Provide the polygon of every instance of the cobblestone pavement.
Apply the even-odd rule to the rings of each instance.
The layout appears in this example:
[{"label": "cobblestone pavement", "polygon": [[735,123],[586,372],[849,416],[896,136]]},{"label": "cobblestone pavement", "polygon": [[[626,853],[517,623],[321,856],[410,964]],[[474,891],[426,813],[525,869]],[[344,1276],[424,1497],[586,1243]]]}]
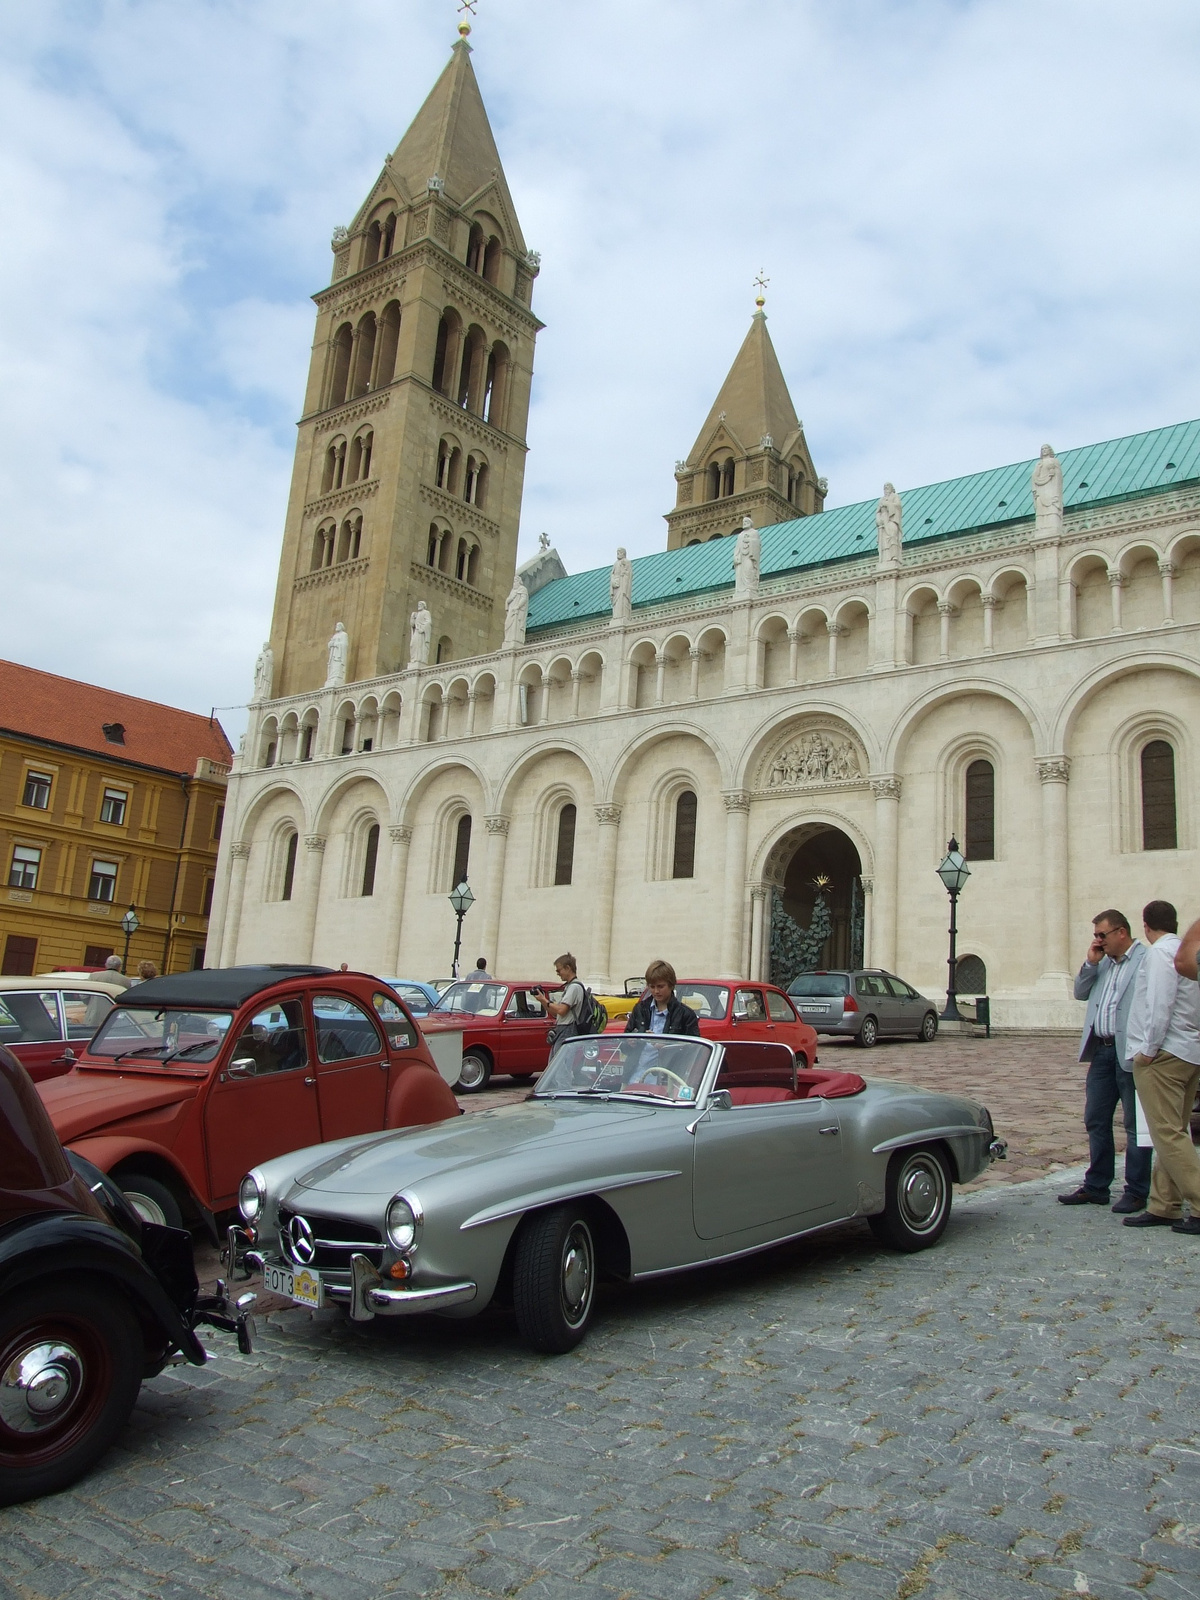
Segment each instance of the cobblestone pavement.
[{"label": "cobblestone pavement", "polygon": [[689,1600],[742,1597],[985,1600],[1134,1595],[1193,1600],[1200,1592],[1200,1349],[1196,1242],[1162,1230],[1133,1234],[1104,1208],[1059,1208],[1052,1194],[1078,1171],[961,1195],[941,1246],[910,1258],[880,1250],[864,1224],[854,1223],[732,1267],[604,1293],[594,1330],[577,1352],[556,1359],[530,1356],[501,1312],[468,1322],[351,1325],[338,1314],[279,1310],[261,1319],[259,1349],[244,1359],[215,1334],[208,1368],[176,1368],[145,1385],[129,1431],[101,1468],[68,1494],[0,1513],[0,1595],[28,1600],[274,1600],[372,1595]]}]

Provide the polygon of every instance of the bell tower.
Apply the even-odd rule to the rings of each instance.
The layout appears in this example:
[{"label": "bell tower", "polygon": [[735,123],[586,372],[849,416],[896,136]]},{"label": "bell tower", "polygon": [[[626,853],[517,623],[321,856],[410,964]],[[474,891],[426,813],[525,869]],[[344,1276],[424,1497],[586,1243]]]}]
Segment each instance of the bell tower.
[{"label": "bell tower", "polygon": [[423,599],[434,618],[430,661],[485,653],[501,644],[506,595],[514,577],[535,337],[542,326],[530,308],[539,257],[526,249],[462,31],[447,65],[349,227],[334,230],[332,285],[316,293],[317,321],[286,520],[271,634],[277,698],[321,687],[326,677],[326,643],[340,620],[349,633],[348,682],[389,674],[407,665],[410,614]]},{"label": "bell tower", "polygon": [[764,300],[760,292],[750,329],[687,459],[676,463],[677,505],[665,518],[668,524],[668,550],[737,532],[747,514],[759,528],[822,510],[827,481],[818,478],[767,328]]}]

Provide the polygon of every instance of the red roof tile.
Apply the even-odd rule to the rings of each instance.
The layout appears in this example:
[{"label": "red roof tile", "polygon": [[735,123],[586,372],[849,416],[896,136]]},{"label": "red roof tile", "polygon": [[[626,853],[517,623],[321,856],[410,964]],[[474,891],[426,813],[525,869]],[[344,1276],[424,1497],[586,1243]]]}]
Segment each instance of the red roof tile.
[{"label": "red roof tile", "polygon": [[[180,774],[192,775],[201,756],[226,767],[232,759],[232,747],[219,723],[206,717],[6,661],[0,661],[0,729]],[[120,725],[125,733],[121,744],[105,738],[104,725]]]}]

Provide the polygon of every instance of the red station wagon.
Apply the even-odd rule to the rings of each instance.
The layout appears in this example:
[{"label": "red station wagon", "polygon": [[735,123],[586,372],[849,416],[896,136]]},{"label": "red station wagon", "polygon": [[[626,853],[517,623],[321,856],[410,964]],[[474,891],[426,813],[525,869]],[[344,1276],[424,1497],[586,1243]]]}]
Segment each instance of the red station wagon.
[{"label": "red station wagon", "polygon": [[[462,1069],[456,1088],[466,1094],[484,1089],[494,1073],[525,1080],[545,1069],[549,1054],[548,1032],[553,1023],[536,991],[547,988],[544,982],[471,979],[454,983],[443,992],[438,1002],[420,1022],[426,1034],[453,1029],[463,1031]],[[551,993],[560,986],[550,984]]]},{"label": "red station wagon", "polygon": [[[725,1042],[741,1040],[784,1043],[791,1049],[800,1068],[809,1068],[817,1063],[817,1036],[815,1030],[800,1018],[790,999],[781,989],[769,984],[734,980],[681,980],[676,987],[677,998],[697,1013],[700,1036]],[[619,1016],[609,1025],[608,1032],[623,1032],[628,1018]]]},{"label": "red station wagon", "polygon": [[128,990],[67,1074],[37,1085],[61,1142],[114,1178],[143,1219],[174,1226],[201,1220],[215,1232],[214,1215],[235,1206],[240,1179],[252,1166],[299,1148],[372,1131],[436,1122],[460,1114],[453,1094],[441,1078],[416,1023],[389,986],[367,975],[310,967],[255,966],[187,972],[142,983]]}]

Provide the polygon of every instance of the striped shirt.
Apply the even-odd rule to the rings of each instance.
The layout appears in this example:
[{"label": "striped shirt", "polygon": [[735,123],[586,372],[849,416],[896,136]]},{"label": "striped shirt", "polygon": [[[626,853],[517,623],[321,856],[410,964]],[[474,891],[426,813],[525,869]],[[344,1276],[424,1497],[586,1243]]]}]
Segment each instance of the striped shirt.
[{"label": "striped shirt", "polygon": [[1110,959],[1111,965],[1103,978],[1093,1027],[1095,1034],[1107,1038],[1115,1038],[1117,1026],[1117,1011],[1121,981],[1121,968],[1129,960],[1128,950],[1119,960]]}]

